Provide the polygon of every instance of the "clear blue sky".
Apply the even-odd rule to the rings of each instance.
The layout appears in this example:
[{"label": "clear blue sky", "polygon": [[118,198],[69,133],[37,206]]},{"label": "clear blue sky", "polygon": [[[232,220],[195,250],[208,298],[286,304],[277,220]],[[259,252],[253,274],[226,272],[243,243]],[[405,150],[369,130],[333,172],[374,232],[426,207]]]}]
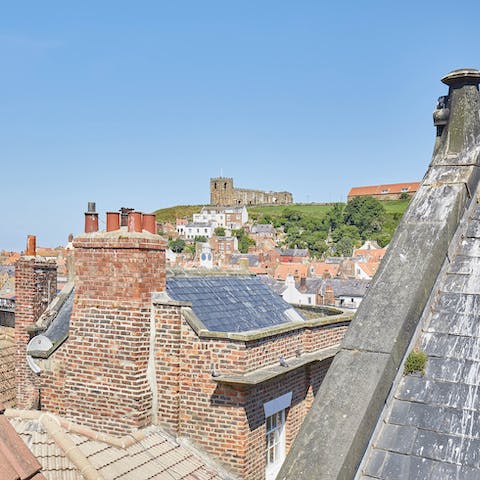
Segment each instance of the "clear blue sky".
[{"label": "clear blue sky", "polygon": [[81,233],[87,201],[96,201],[99,213],[127,206],[146,212],[177,204],[197,204],[209,202],[209,177],[222,174],[233,177],[237,187],[292,191],[295,201],[344,201],[350,186],[421,180],[430,160],[434,139],[432,113],[438,96],[448,91],[439,78],[456,67],[479,67],[480,1],[361,1],[328,2],[320,0],[118,1],[52,1],[0,2],[0,133],[2,222],[0,228],[0,249],[24,249],[26,234],[37,234],[37,244],[48,247],[64,244],[69,233]]}]

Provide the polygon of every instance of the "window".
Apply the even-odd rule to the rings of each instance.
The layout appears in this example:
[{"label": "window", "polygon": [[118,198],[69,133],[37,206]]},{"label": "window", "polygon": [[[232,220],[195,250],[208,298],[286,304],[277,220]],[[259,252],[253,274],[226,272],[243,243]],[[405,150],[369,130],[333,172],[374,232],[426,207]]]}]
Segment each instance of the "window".
[{"label": "window", "polygon": [[271,480],[275,479],[285,458],[285,410],[282,410],[266,418],[266,480]]},{"label": "window", "polygon": [[290,407],[292,398],[292,391],[263,404],[266,421],[265,423],[266,431],[266,445],[265,449],[266,459],[266,465],[265,476],[266,480],[274,480],[276,477],[285,459],[285,434],[286,410]]},{"label": "window", "polygon": [[381,191],[381,194],[386,194],[390,191],[387,189],[385,189]]},{"label": "window", "polygon": [[409,190],[409,188],[403,188],[402,187],[401,192],[408,192]]}]

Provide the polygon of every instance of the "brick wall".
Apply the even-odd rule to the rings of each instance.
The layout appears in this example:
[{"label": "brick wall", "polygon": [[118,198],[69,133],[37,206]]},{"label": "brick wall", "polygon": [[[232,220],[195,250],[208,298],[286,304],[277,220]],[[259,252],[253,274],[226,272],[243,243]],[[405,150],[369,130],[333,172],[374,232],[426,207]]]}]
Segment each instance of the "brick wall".
[{"label": "brick wall", "polygon": [[17,388],[16,406],[23,409],[36,408],[38,403],[39,378],[30,369],[26,361],[26,348],[30,339],[28,328],[34,325],[56,294],[57,284],[57,270],[55,261],[33,256],[24,256],[17,260],[15,274],[15,291],[16,295],[15,310],[15,341],[16,345],[15,362],[15,373]]},{"label": "brick wall", "polygon": [[0,326],[0,401],[5,407],[10,408],[15,406],[16,398],[15,365],[15,335],[14,328],[8,327]]},{"label": "brick wall", "polygon": [[[161,424],[167,427],[179,436],[188,438],[242,478],[249,480],[259,480],[264,478],[265,464],[265,421],[263,404],[288,392],[293,393],[292,404],[287,414],[286,433],[287,450],[294,439],[330,364],[330,360],[306,365],[268,381],[254,386],[229,385],[215,382],[212,376],[212,369],[222,375],[240,374],[278,363],[280,355],[287,358],[295,357],[298,350],[306,353],[338,343],[344,334],[347,324],[343,322],[326,326],[297,330],[250,341],[198,337],[185,319],[180,305],[155,305],[156,333],[156,359],[158,394],[158,417]],[[181,322],[181,331],[177,329],[176,322]]]},{"label": "brick wall", "polygon": [[[62,394],[44,401],[45,406],[60,413],[77,422],[108,433],[122,434],[152,423],[152,386],[147,376],[150,348],[151,292],[165,290],[165,243],[157,236],[145,233],[141,234],[116,231],[107,233],[95,233],[75,239],[75,298],[70,325],[69,339],[56,355],[57,368],[53,368],[45,377],[45,383],[51,394],[55,387]],[[62,360],[65,367],[58,366]]]}]

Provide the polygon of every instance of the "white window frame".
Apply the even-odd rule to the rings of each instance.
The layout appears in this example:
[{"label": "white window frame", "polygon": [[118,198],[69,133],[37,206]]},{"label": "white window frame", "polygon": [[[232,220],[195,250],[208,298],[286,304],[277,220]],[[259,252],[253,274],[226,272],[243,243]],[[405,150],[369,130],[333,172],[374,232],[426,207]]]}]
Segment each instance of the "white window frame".
[{"label": "white window frame", "polygon": [[285,459],[286,453],[286,437],[285,433],[286,417],[286,410],[291,406],[292,391],[264,404],[266,437],[265,456],[266,460],[265,475],[266,480],[274,480],[276,477]]}]

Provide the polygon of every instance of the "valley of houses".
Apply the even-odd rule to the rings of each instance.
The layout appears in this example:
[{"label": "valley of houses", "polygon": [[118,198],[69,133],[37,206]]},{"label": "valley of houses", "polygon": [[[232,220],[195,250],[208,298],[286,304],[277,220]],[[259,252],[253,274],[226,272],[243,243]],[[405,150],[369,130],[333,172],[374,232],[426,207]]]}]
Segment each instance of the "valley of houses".
[{"label": "valley of houses", "polygon": [[[85,232],[60,248],[37,248],[35,236],[29,236],[25,253],[0,252],[0,479],[140,479],[274,479],[299,429],[385,250],[368,241],[349,258],[331,257],[320,261],[310,258],[307,249],[279,249],[282,233],[271,225],[252,225],[245,207],[205,207],[189,221],[178,219],[176,225],[156,224],[154,215],[123,208],[106,214],[106,231],[99,231],[94,202],[85,214]],[[192,253],[175,253],[167,247],[166,237],[195,245]],[[244,229],[250,240],[249,253],[241,254],[233,230]]]}]

